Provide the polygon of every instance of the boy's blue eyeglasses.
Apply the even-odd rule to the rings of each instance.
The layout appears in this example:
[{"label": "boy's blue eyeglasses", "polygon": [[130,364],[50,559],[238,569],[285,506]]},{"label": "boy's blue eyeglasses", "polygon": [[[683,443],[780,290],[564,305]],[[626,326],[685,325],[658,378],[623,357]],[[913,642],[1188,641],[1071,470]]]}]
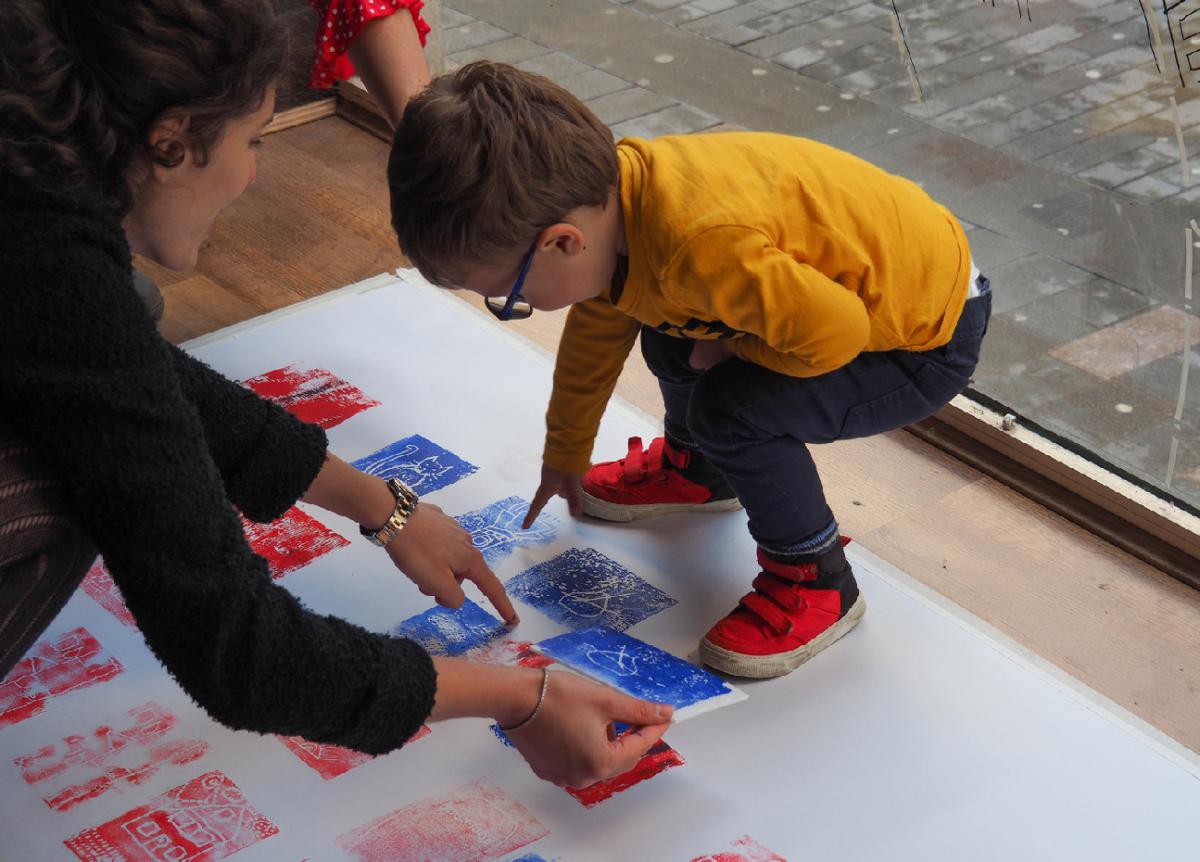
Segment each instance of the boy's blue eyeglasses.
[{"label": "boy's blue eyeglasses", "polygon": [[536,248],[536,243],[526,254],[523,260],[519,274],[509,293],[505,299],[498,297],[484,297],[485,306],[496,318],[502,321],[527,319],[531,316],[533,310],[528,301],[520,293],[529,271]]}]

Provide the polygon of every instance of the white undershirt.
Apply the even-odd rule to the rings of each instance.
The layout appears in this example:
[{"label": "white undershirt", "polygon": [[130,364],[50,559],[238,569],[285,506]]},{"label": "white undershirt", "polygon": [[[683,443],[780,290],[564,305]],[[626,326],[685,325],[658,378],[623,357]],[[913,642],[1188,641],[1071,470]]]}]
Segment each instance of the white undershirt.
[{"label": "white undershirt", "polygon": [[967,300],[981,296],[980,288],[978,283],[981,273],[972,260],[970,270]]}]

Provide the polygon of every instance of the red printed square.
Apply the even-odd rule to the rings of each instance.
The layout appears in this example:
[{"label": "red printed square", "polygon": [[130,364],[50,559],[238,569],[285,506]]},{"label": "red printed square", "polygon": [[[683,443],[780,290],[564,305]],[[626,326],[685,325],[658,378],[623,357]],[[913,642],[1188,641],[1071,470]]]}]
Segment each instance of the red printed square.
[{"label": "red printed square", "polygon": [[81,584],[83,591],[126,626],[134,630],[138,629],[136,622],[125,604],[123,597],[102,561],[97,561],[84,578]]},{"label": "red printed square", "polygon": [[[303,762],[319,774],[324,780],[331,780],[373,759],[374,756],[338,746],[313,742],[297,736],[277,736],[280,741]],[[406,746],[424,737],[430,733],[429,725],[423,725],[407,740]]]},{"label": "red printed square", "polygon": [[278,833],[279,829],[249,804],[235,784],[220,772],[211,772],[155,798],[150,802],[100,826],[86,830],[63,843],[82,862],[215,862]]},{"label": "red printed square", "polygon": [[542,838],[550,832],[531,813],[497,787],[483,781],[459,787],[448,795],[426,799],[374,820],[338,837],[338,845],[360,862],[485,862],[503,856]]},{"label": "red printed square", "polygon": [[788,862],[783,857],[770,850],[749,836],[744,836],[733,843],[729,851],[724,851],[693,858],[692,862]]},{"label": "red printed square", "polygon": [[567,792],[586,807],[591,807],[610,798],[615,794],[626,790],[634,785],[652,778],[670,768],[682,765],[686,762],[675,750],[664,741],[660,740],[627,772],[601,781],[582,789],[567,788]]},{"label": "red printed square", "polygon": [[279,736],[278,738],[296,757],[319,774],[324,780],[331,780],[373,759],[373,756],[338,746],[313,742],[295,736],[289,737]]},{"label": "red printed square", "polygon": [[268,561],[272,579],[278,580],[293,571],[309,564],[319,557],[332,551],[348,545],[348,541],[296,507],[292,507],[279,519],[269,524],[254,523],[242,518],[247,540],[254,552]]},{"label": "red printed square", "polygon": [[151,702],[128,711],[113,721],[104,723],[87,733],[68,736],[59,742],[46,745],[14,761],[27,784],[40,786],[44,801],[52,810],[63,811],[113,790],[140,785],[166,765],[181,765],[193,762],[205,754],[209,746],[204,740],[189,736],[174,714],[161,705]]},{"label": "red printed square", "polygon": [[38,642],[0,684],[0,727],[19,723],[45,711],[51,700],[67,693],[112,679],[124,671],[123,666],[103,648],[87,630],[80,627],[55,640]]},{"label": "red printed square", "polygon": [[243,384],[261,396],[276,402],[302,420],[330,429],[355,415],[380,403],[367,397],[361,390],[324,369],[301,370],[293,366],[287,366],[243,381]]}]

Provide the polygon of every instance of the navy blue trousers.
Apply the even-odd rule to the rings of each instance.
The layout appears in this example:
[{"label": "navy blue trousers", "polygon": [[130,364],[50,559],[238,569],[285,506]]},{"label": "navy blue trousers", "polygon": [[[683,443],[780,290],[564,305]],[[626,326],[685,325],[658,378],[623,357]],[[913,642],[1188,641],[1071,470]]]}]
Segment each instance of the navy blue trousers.
[{"label": "navy blue trousers", "polygon": [[929,351],[865,352],[840,369],[815,377],[795,378],[734,358],[701,373],[688,364],[694,341],[665,335],[645,326],[641,332],[642,351],[648,365],[657,378],[665,401],[665,432],[674,442],[697,450],[727,478],[748,513],[750,532],[763,549],[782,555],[826,550],[838,532],[807,444],[864,437],[891,430],[930,416],[966,388],[977,364],[991,311],[991,290],[986,279],[980,278],[981,295],[968,300],[949,344]]}]

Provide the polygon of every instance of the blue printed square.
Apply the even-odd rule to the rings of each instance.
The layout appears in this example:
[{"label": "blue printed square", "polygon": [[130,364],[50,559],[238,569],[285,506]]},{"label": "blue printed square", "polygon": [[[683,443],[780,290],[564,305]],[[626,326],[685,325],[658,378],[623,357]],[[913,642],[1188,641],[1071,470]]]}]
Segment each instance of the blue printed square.
[{"label": "blue printed square", "polygon": [[676,604],[674,599],[602,553],[590,548],[568,550],[550,560],[532,567],[508,581],[506,587],[510,595],[538,609],[557,622],[573,630],[601,626],[620,632]]},{"label": "blue printed square", "polygon": [[420,435],[414,435],[397,441],[365,457],[353,462],[353,466],[371,475],[386,479],[397,478],[404,482],[419,494],[426,494],[447,486],[477,471],[477,467]]},{"label": "blue printed square", "polygon": [[481,647],[509,631],[505,624],[468,599],[460,608],[455,610],[438,607],[406,619],[391,630],[390,635],[407,638],[417,642],[432,655],[453,656]]},{"label": "blue printed square", "polygon": [[555,540],[557,532],[555,518],[543,513],[539,515],[529,530],[522,530],[520,525],[528,509],[529,503],[518,496],[511,496],[481,509],[458,516],[456,520],[471,534],[473,544],[478,549],[489,564],[494,564],[508,555],[516,548],[547,544]]},{"label": "blue printed square", "polygon": [[730,701],[744,699],[743,694],[712,673],[630,636],[601,627],[597,627],[565,634],[540,642],[537,647],[544,654],[589,676],[636,697],[674,705],[678,710],[712,699],[735,695]]}]

